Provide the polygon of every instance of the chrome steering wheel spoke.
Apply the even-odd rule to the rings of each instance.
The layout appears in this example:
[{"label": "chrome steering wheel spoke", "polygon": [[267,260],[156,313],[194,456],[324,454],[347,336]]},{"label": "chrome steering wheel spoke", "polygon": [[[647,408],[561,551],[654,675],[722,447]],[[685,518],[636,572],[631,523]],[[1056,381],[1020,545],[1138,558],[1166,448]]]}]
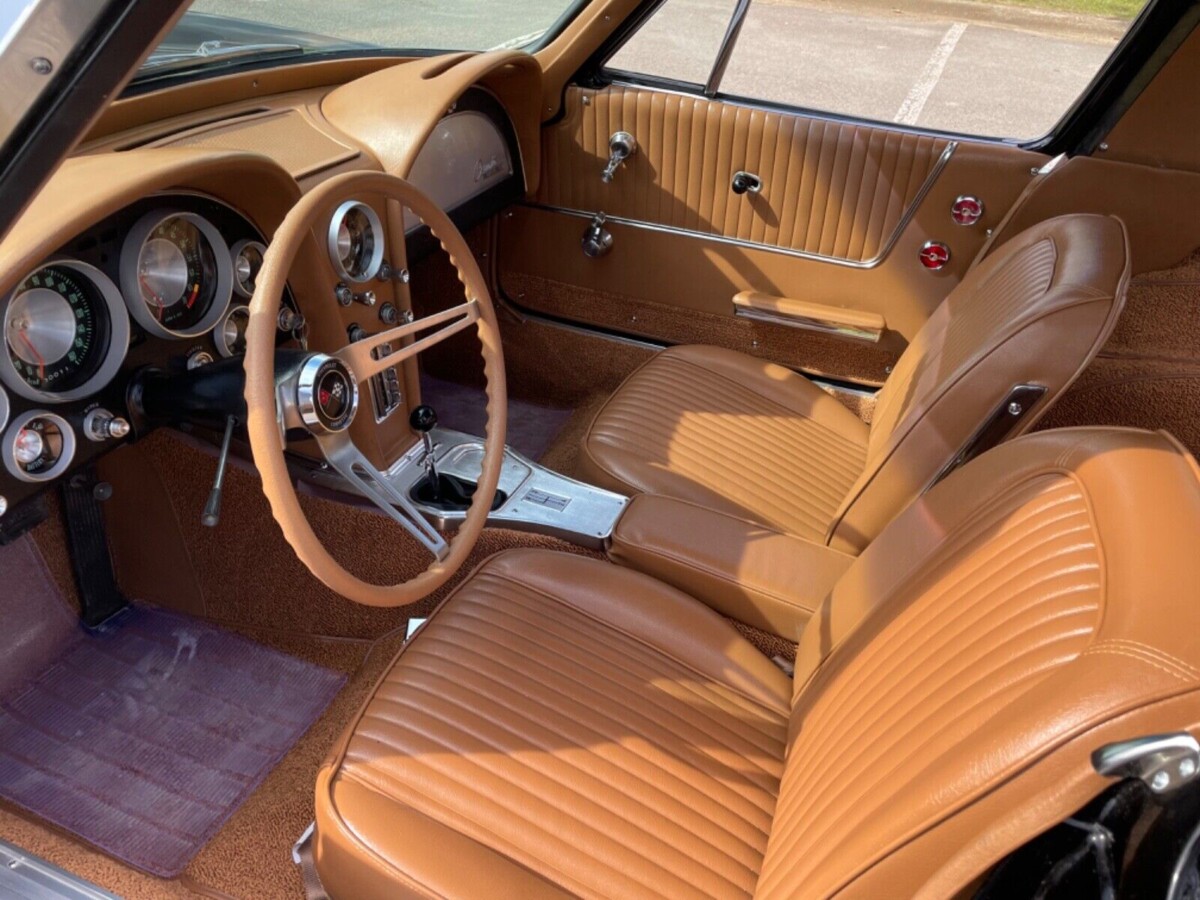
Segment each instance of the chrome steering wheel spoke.
[{"label": "chrome steering wheel spoke", "polygon": [[358,449],[345,431],[315,436],[327,462],[344,478],[356,487],[382,511],[412,535],[440,561],[445,560],[450,546],[421,514],[403,492],[396,489],[384,473],[379,472]]},{"label": "chrome steering wheel spoke", "polygon": [[[443,341],[477,322],[480,317],[478,300],[472,299],[462,304],[365,338],[347,346],[334,355],[347,365],[360,383]],[[418,338],[408,345],[401,346],[401,341],[436,327],[437,330]],[[389,343],[396,349],[376,359],[376,353]]]}]

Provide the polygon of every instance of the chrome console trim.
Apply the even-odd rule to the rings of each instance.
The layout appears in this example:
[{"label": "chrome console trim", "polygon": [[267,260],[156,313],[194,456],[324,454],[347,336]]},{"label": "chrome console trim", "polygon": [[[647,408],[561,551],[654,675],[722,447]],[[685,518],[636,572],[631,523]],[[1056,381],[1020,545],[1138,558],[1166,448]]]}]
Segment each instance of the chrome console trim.
[{"label": "chrome console trim", "polygon": [[[624,496],[562,476],[543,467],[506,446],[498,487],[508,495],[505,504],[488,514],[487,525],[555,536],[594,549],[604,549],[620,516],[629,502]],[[437,471],[471,482],[477,481],[481,470],[484,446],[481,438],[443,428],[435,428],[432,432]],[[422,463],[425,448],[418,442],[383,474],[395,490],[408,497],[412,488],[426,473]],[[442,530],[457,528],[465,518],[465,513],[434,509],[412,500],[412,504],[433,527]],[[308,476],[315,484],[352,494],[361,493],[333,470],[318,470]]]},{"label": "chrome console trim", "polygon": [[[821,254],[699,231],[623,217],[605,213],[605,223],[714,242],[725,245],[779,254],[795,258],[813,260],[855,269],[871,269],[879,265],[886,259],[938,178],[952,157],[958,145],[958,141],[950,141],[886,241],[874,257],[861,261]],[[535,202],[525,202],[526,207],[592,220],[597,212]]]}]

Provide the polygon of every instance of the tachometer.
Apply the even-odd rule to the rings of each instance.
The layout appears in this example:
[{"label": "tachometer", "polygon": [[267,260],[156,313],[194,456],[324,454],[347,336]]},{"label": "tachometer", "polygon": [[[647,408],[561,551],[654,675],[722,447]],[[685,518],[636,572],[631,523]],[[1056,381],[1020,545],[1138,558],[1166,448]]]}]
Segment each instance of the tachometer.
[{"label": "tachometer", "polygon": [[108,277],[92,266],[73,260],[49,262],[26,278],[9,297],[4,306],[4,352],[0,357],[0,380],[27,399],[56,402],[82,398],[104,387],[118,371],[129,344],[129,323],[118,289]]},{"label": "tachometer", "polygon": [[124,241],[121,262],[121,286],[134,319],[151,333],[170,338],[187,338],[199,336],[211,330],[225,313],[232,295],[233,275],[229,249],[217,228],[201,216],[191,213],[160,210],[147,214],[136,223]]}]

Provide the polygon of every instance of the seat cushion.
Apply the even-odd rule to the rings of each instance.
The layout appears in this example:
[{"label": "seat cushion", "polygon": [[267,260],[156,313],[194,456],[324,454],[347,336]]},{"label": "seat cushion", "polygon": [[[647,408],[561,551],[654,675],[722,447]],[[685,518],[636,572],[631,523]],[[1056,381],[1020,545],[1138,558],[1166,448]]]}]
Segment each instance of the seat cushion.
[{"label": "seat cushion", "polygon": [[791,370],[735,352],[705,346],[680,346],[659,353],[627,379],[597,415],[584,439],[583,465],[587,479],[622,492],[660,494],[746,518],[821,543],[840,504],[865,467],[868,427],[834,398]]},{"label": "seat cushion", "polygon": [[791,691],[790,680],[715,613],[678,591],[633,572],[594,560],[542,551],[511,551],[487,561],[429,620],[388,671],[318,778],[315,857],[319,874],[333,897],[460,896],[749,896],[757,882],[781,776]]}]

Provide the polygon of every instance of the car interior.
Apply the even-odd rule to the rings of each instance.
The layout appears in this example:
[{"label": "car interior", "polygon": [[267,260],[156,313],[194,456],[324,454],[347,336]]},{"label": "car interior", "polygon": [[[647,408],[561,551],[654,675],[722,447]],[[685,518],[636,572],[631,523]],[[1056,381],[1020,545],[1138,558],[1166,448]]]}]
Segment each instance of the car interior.
[{"label": "car interior", "polygon": [[[1200,4],[1153,0],[1122,19],[949,0],[525,0],[482,4],[426,33],[424,5],[361,3],[361,23],[338,29],[306,0],[265,3],[35,0],[0,45],[0,895],[31,898],[792,897],[1173,898],[1200,896]],[[895,97],[869,93],[909,63],[874,41],[930,41]],[[1019,42],[1088,34],[1023,72]],[[810,32],[853,26],[852,51]]]}]

